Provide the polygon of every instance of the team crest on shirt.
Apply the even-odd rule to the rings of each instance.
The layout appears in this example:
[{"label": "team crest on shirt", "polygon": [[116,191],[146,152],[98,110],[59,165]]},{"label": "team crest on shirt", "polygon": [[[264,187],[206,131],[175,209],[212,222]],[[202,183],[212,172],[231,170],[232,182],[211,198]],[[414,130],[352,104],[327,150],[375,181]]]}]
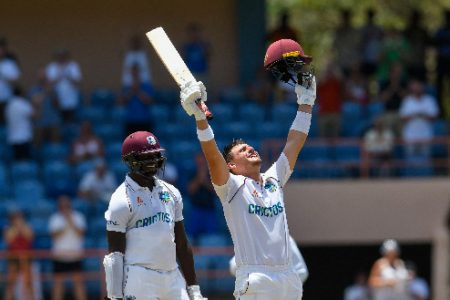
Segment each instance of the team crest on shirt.
[{"label": "team crest on shirt", "polygon": [[136,296],[127,295],[126,297],[125,295],[125,300],[136,300],[137,299]]},{"label": "team crest on shirt", "polygon": [[156,139],[152,136],[149,136],[145,139],[147,139],[148,144],[153,145],[157,144],[156,143]]},{"label": "team crest on shirt", "polygon": [[271,181],[267,181],[265,185],[264,184],[264,189],[268,190],[268,191],[273,193],[274,192],[277,190],[277,186],[272,182]]},{"label": "team crest on shirt", "polygon": [[170,202],[172,199],[171,195],[166,191],[164,191],[159,193],[159,197],[162,202],[166,204]]}]

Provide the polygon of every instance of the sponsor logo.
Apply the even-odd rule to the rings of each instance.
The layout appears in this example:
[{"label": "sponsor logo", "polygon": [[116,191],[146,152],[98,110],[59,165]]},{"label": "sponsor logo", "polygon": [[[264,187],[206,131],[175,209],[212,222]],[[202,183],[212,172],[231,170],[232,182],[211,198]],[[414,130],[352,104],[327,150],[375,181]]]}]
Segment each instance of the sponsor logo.
[{"label": "sponsor logo", "polygon": [[262,196],[258,193],[256,189],[254,189],[252,193],[252,196],[255,198],[262,198]]},{"label": "sponsor logo", "polygon": [[284,211],[284,207],[281,204],[281,202],[278,202],[278,203],[270,207],[265,207],[254,204],[249,204],[248,206],[248,210],[249,214],[253,214],[265,217],[272,217],[276,216]]},{"label": "sponsor logo", "polygon": [[156,140],[153,136],[149,136],[145,139],[147,139],[148,144],[152,145],[156,145]]},{"label": "sponsor logo", "polygon": [[283,57],[287,57],[300,56],[300,51],[293,51],[291,52],[283,53],[282,55]]},{"label": "sponsor logo", "polygon": [[140,197],[138,196],[136,200],[138,206],[145,205],[144,200]]},{"label": "sponsor logo", "polygon": [[172,218],[171,218],[169,213],[163,212],[159,212],[154,215],[143,219],[137,220],[135,224],[135,228],[147,227],[158,222],[169,223],[173,222],[172,221]]},{"label": "sponsor logo", "polygon": [[265,185],[264,184],[264,189],[268,190],[270,192],[275,192],[277,190],[277,186],[272,182],[271,181],[267,181]]},{"label": "sponsor logo", "polygon": [[107,225],[112,225],[117,226],[120,224],[116,221],[110,220],[107,220]]},{"label": "sponsor logo", "polygon": [[166,204],[170,202],[172,199],[172,198],[169,192],[165,191],[159,193],[159,197],[162,202]]}]

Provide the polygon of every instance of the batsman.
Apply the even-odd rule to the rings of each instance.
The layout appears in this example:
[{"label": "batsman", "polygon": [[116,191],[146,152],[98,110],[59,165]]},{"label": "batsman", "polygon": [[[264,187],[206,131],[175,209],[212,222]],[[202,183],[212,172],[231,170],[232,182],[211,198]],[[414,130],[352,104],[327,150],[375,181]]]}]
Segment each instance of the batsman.
[{"label": "batsman", "polygon": [[222,152],[218,149],[212,129],[208,123],[204,111],[195,104],[201,99],[204,103],[207,99],[206,87],[200,82],[189,82],[181,88],[181,103],[187,114],[195,117],[198,137],[203,152],[207,160],[211,179],[215,190],[222,204],[226,220],[233,242],[237,268],[234,295],[238,300],[297,300],[302,298],[303,290],[301,281],[290,260],[289,232],[284,200],[283,189],[293,171],[299,154],[307,138],[311,122],[311,115],[316,96],[316,87],[315,78],[309,68],[312,57],[306,55],[298,42],[291,40],[283,39],[275,42],[268,47],[264,61],[265,68],[273,73],[277,78],[294,86],[297,97],[298,108],[296,116],[290,128],[285,146],[279,157],[266,172],[261,172],[262,159],[258,152],[242,139],[233,140]]}]

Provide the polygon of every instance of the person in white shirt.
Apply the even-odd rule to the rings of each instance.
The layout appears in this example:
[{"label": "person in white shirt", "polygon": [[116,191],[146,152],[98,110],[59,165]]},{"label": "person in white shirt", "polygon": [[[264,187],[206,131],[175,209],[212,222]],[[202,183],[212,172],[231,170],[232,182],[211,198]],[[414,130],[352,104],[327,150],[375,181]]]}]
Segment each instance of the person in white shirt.
[{"label": "person in white shirt", "polygon": [[31,147],[33,139],[33,118],[36,116],[35,111],[31,103],[22,96],[22,92],[20,88],[16,86],[15,91],[15,96],[12,97],[8,103],[5,110],[5,115],[7,131],[7,143],[13,147],[14,159],[18,160],[31,159]]},{"label": "person in white shirt", "polygon": [[207,161],[213,186],[222,204],[226,221],[233,241],[237,267],[234,296],[241,300],[300,300],[303,292],[302,285],[290,259],[289,232],[284,203],[283,189],[294,169],[299,153],[307,138],[311,122],[311,115],[316,96],[316,85],[314,76],[310,73],[302,73],[296,79],[290,74],[300,74],[304,65],[310,62],[312,58],[305,55],[300,45],[292,40],[282,39],[270,45],[267,51],[264,66],[278,75],[281,80],[294,80],[298,109],[296,117],[290,129],[285,147],[278,159],[265,173],[261,172],[262,159],[257,151],[250,145],[239,139],[226,146],[222,153],[218,149],[213,132],[207,121],[204,110],[197,105],[198,99],[207,100],[206,90],[202,82],[187,82],[181,89],[181,103],[187,114],[195,117],[197,128],[197,135]]},{"label": "person in white shirt", "polygon": [[140,83],[144,83],[151,84],[151,76],[148,57],[147,54],[143,48],[141,38],[141,37],[137,35],[130,38],[130,43],[129,50],[125,53],[123,61],[122,82],[123,87],[131,86],[133,82],[132,67],[137,66],[139,70],[139,75]]},{"label": "person in white shirt", "polygon": [[0,46],[0,124],[3,124],[5,122],[5,118],[4,113],[6,105],[13,95],[13,85],[19,78],[21,74],[19,67],[16,61],[8,57],[7,47],[5,43],[1,43]]},{"label": "person in white shirt", "polygon": [[122,159],[128,166],[130,171],[123,182],[112,195],[108,208],[105,214],[109,254],[104,257],[103,263],[105,268],[107,295],[108,299],[171,300],[203,300],[196,278],[192,251],[184,229],[182,209],[183,204],[179,189],[155,176],[159,169],[163,168],[165,160],[162,149],[158,140],[152,133],[145,131],[139,131],[131,134],[124,140],[122,147]]},{"label": "person in white shirt", "polygon": [[435,98],[430,95],[424,93],[424,83],[417,79],[411,79],[409,86],[410,93],[402,101],[399,114],[403,123],[402,136],[403,140],[407,144],[405,149],[407,158],[412,159],[420,158],[425,159],[429,158],[431,154],[431,148],[429,143],[433,137],[433,132],[432,121],[439,115],[439,108]]},{"label": "person in white shirt", "polygon": [[54,279],[52,295],[52,300],[60,300],[64,299],[64,280],[66,274],[70,274],[70,278],[73,282],[74,286],[73,292],[76,300],[83,300],[87,299],[82,275],[82,268],[84,236],[86,228],[86,221],[84,216],[80,213],[72,209],[71,205],[71,201],[69,197],[65,195],[61,195],[58,199],[58,212],[54,214],[50,217],[48,226],[52,239],[52,246]]},{"label": "person in white shirt", "polygon": [[78,194],[80,198],[85,199],[91,201],[96,201],[100,200],[105,202],[109,202],[112,194],[116,188],[117,183],[114,174],[108,170],[106,163],[103,159],[97,159],[94,164],[95,164],[94,169],[88,172],[82,177],[79,185]]},{"label": "person in white shirt", "polygon": [[48,79],[53,85],[56,94],[58,98],[59,110],[60,108],[63,119],[65,123],[73,121],[74,115],[79,103],[80,94],[78,86],[81,81],[82,77],[81,71],[78,63],[70,58],[69,50],[60,50],[55,53],[54,60],[46,67],[46,75]]}]

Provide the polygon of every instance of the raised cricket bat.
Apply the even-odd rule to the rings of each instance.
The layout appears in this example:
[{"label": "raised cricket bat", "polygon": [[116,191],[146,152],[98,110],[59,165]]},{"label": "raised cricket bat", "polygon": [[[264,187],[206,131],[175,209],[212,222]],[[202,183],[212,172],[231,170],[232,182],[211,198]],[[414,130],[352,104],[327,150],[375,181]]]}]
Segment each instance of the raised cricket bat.
[{"label": "raised cricket bat", "polygon": [[[147,37],[163,63],[180,88],[187,82],[196,80],[189,69],[176,49],[162,27],[158,27],[146,33]],[[198,107],[204,111],[207,119],[212,119],[212,113],[208,109],[205,103],[199,99],[196,103]]]}]

